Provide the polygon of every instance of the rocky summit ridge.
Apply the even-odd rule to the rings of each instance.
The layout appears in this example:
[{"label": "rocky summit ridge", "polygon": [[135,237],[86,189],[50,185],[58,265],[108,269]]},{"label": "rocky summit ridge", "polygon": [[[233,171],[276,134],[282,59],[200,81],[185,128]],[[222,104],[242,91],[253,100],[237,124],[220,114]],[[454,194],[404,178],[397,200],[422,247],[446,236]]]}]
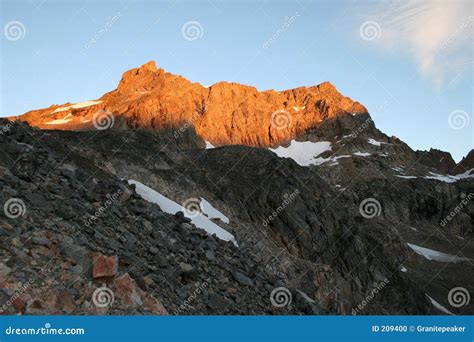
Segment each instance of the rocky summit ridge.
[{"label": "rocky summit ridge", "polygon": [[354,115],[368,112],[363,105],[344,96],[329,82],[314,86],[278,91],[273,90],[259,91],[254,87],[234,83],[220,82],[208,87],[193,83],[180,76],[171,74],[156,66],[155,62],[149,62],[139,67],[129,70],[124,73],[116,89],[95,100],[76,105],[68,103],[26,113],[18,118],[43,129],[55,129],[78,130],[93,129],[93,116],[99,111],[106,111],[123,120],[128,126],[154,129],[175,128],[191,123],[201,137],[214,145],[240,144],[250,146],[274,146],[292,139],[305,131],[316,127],[326,119],[349,113]]}]

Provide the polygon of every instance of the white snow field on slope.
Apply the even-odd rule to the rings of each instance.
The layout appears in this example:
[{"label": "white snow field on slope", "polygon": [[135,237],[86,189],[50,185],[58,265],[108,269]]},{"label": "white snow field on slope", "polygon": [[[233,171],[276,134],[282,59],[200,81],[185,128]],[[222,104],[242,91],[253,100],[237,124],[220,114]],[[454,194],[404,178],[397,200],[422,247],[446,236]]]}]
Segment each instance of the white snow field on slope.
[{"label": "white snow field on slope", "polygon": [[429,260],[437,261],[442,262],[454,262],[454,263],[462,261],[468,261],[471,259],[456,256],[430,249],[416,245],[408,243],[406,244],[418,254],[424,257]]},{"label": "white snow field on slope", "polygon": [[73,120],[73,116],[72,114],[68,114],[68,115],[61,119],[57,119],[46,123],[46,124],[51,125],[55,125],[64,124],[69,122]]},{"label": "white snow field on slope", "polygon": [[82,102],[74,104],[69,106],[56,108],[51,114],[64,111],[71,109],[75,109],[84,108],[98,104],[102,103],[104,101],[84,101],[86,102]]},{"label": "white snow field on slope", "polygon": [[472,169],[461,174],[455,175],[442,175],[431,172],[430,171],[429,176],[426,176],[423,178],[428,179],[432,179],[448,183],[452,183],[466,178],[474,178],[474,170]]},{"label": "white snow field on slope", "polygon": [[302,166],[316,165],[320,165],[322,162],[318,160],[317,156],[324,152],[331,150],[331,143],[326,141],[318,142],[308,142],[310,141],[300,142],[292,139],[288,147],[279,146],[275,149],[269,148],[269,150],[273,152],[278,156],[282,158],[289,158],[293,159],[296,163]]},{"label": "white snow field on slope", "polygon": [[202,212],[209,218],[211,219],[216,218],[227,224],[230,222],[228,217],[226,216],[221,212],[212,206],[208,201],[201,197],[200,207]]},{"label": "white snow field on slope", "polygon": [[190,218],[192,223],[198,228],[202,229],[210,234],[214,234],[221,240],[233,242],[236,247],[238,245],[233,235],[217,225],[207,217],[200,213],[194,213],[191,215],[179,204],[162,195],[158,192],[136,180],[128,180],[128,184],[135,184],[136,192],[146,201],[158,204],[163,211],[170,214],[175,214],[180,211],[183,212],[184,216]]}]

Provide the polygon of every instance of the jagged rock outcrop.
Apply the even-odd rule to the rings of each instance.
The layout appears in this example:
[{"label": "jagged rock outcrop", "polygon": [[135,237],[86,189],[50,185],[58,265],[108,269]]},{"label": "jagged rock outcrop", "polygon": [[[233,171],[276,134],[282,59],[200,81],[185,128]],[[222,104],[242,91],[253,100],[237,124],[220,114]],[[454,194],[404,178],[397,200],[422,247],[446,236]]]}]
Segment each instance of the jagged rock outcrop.
[{"label": "jagged rock outcrop", "polygon": [[474,149],[473,149],[457,164],[455,168],[453,173],[456,174],[460,174],[470,170],[474,170]]},{"label": "jagged rock outcrop", "polygon": [[440,173],[448,174],[452,173],[456,166],[456,164],[449,152],[447,152],[435,149],[431,149],[428,151],[416,151],[417,158],[419,158],[420,163],[433,168],[437,169]]},{"label": "jagged rock outcrop", "polygon": [[198,83],[193,83],[180,76],[174,75],[156,67],[155,62],[148,62],[140,67],[125,72],[116,90],[109,92],[97,100],[74,105],[69,103],[60,106],[55,105],[48,108],[29,112],[17,118],[26,121],[31,125],[46,129],[68,129],[76,130],[93,129],[92,125],[94,116],[105,111],[123,119],[129,126],[146,128],[158,130],[166,128],[176,129],[184,125],[192,125],[201,137],[215,145],[243,144],[249,146],[273,146],[290,140],[301,133],[318,126],[326,119],[349,113],[353,115],[368,113],[363,105],[340,94],[334,86],[328,82],[315,86],[298,88],[282,91],[259,91],[255,88],[235,83],[220,82],[206,88]]}]

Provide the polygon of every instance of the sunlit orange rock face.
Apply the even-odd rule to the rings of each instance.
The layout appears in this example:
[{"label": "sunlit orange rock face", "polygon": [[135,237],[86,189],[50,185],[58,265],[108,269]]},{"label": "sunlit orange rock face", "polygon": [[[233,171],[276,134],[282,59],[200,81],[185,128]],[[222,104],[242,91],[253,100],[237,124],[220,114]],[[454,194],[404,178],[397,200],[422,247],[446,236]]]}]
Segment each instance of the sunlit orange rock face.
[{"label": "sunlit orange rock face", "polygon": [[215,145],[240,144],[251,146],[274,146],[287,141],[307,130],[316,127],[325,119],[348,113],[355,115],[368,112],[364,106],[339,93],[333,85],[327,82],[316,86],[296,88],[279,92],[274,90],[260,91],[253,87],[234,83],[222,82],[206,87],[198,83],[193,83],[180,76],[171,74],[156,66],[154,62],[148,62],[140,67],[125,72],[117,88],[90,103],[56,105],[45,109],[29,112],[17,118],[44,129],[67,129],[72,130],[93,129],[92,120],[95,114],[100,111],[107,111],[118,117],[123,117],[129,126],[146,128],[158,130],[164,128],[178,129],[183,126],[193,125],[200,136]]}]

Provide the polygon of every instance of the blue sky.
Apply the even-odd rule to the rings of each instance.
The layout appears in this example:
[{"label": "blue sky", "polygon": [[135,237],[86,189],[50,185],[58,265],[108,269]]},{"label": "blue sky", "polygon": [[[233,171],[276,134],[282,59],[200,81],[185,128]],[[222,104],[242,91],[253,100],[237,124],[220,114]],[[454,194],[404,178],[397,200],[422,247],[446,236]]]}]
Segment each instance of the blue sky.
[{"label": "blue sky", "polygon": [[67,102],[78,102],[96,98],[115,88],[123,72],[153,59],[159,67],[205,85],[224,80],[252,85],[261,90],[273,88],[278,90],[330,81],[344,94],[364,104],[372,115],[378,128],[387,134],[399,137],[415,149],[437,148],[449,151],[457,161],[473,147],[473,116],[472,111],[473,83],[472,54],[473,8],[469,1],[416,2],[400,1],[372,2],[336,1],[103,1],[1,0],[0,18],[2,30],[1,45],[1,99],[0,116],[17,115],[29,110]]}]

